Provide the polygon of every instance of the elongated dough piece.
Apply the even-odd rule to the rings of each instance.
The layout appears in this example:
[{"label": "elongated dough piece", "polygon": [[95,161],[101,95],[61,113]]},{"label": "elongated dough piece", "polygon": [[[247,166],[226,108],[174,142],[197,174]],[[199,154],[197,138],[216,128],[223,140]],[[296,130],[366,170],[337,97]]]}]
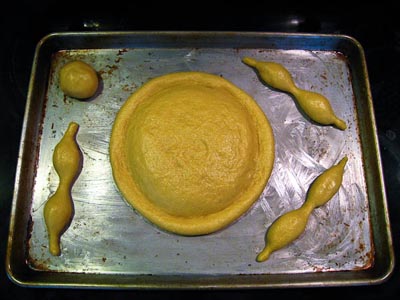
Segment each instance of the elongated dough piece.
[{"label": "elongated dough piece", "polygon": [[267,231],[265,239],[266,245],[262,252],[258,255],[256,261],[261,262],[267,260],[272,252],[276,251],[288,245],[298,238],[305,230],[310,214],[314,209],[323,205],[329,201],[337,192],[341,185],[345,166],[349,158],[345,157],[337,164],[328,169],[315,179],[308,191],[306,200],[302,206],[295,210],[287,212],[274,221]]},{"label": "elongated dough piece", "polygon": [[47,228],[49,239],[49,250],[52,255],[57,256],[61,255],[60,244],[60,237],[68,228],[72,220],[74,213],[74,207],[73,200],[71,196],[71,189],[82,168],[82,154],[76,141],[76,137],[79,127],[77,123],[71,122],[61,141],[56,146],[53,155],[53,164],[56,171],[59,176],[59,185],[55,193],[47,201],[44,208],[44,217]]},{"label": "elongated dough piece", "polygon": [[248,65],[255,68],[259,73],[264,82],[272,87],[291,94],[295,97],[299,105],[311,120],[323,125],[333,125],[342,130],[346,130],[347,126],[345,122],[336,116],[332,108],[328,99],[324,96],[318,93],[301,89],[296,86],[291,75],[286,68],[285,68],[280,64],[273,62],[268,62],[258,61],[252,58],[247,57],[243,58],[243,62]]}]

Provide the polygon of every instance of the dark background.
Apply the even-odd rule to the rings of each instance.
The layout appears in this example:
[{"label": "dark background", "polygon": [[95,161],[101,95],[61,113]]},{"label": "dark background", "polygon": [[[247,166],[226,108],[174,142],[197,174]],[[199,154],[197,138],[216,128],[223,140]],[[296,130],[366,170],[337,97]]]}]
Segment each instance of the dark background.
[{"label": "dark background", "polygon": [[31,68],[36,44],[45,35],[53,32],[111,30],[179,30],[295,32],[316,33],[333,33],[350,35],[358,40],[364,48],[373,98],[381,152],[395,253],[399,258],[400,234],[398,191],[400,186],[400,145],[398,135],[400,135],[400,97],[400,26],[394,3],[382,1],[374,5],[347,2],[343,3],[320,2],[294,5],[284,1],[277,3],[259,1],[253,4],[248,0],[238,4],[230,1],[218,6],[217,2],[187,2],[179,6],[167,1],[160,3],[149,1],[146,5],[133,2],[126,4],[119,1],[93,3],[68,1],[16,1],[0,7],[0,125],[0,298],[5,299],[68,299],[72,298],[89,299],[107,298],[118,299],[131,298],[142,299],[184,299],[191,297],[217,299],[289,298],[308,299],[332,298],[389,299],[399,298],[400,292],[400,273],[397,265],[390,279],[381,285],[348,287],[217,291],[135,291],[83,290],[23,288],[16,285],[7,278],[4,265],[9,221],[19,144]]}]

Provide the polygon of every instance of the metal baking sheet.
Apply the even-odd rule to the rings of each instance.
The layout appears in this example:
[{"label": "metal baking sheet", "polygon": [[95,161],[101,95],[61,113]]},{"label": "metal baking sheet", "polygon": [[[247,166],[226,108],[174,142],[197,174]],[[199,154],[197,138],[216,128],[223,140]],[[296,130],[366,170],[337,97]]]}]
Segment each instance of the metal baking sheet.
[{"label": "metal baking sheet", "polygon": [[[392,272],[394,260],[375,124],[364,54],[358,42],[348,36],[267,33],[147,32],[98,32],[94,33],[58,33],[47,36],[38,44],[32,71],[17,173],[7,256],[7,271],[12,281],[25,286],[48,286],[134,288],[220,288],[321,286],[377,284],[386,280]],[[154,226],[136,212],[123,200],[112,179],[108,150],[111,128],[116,114],[129,95],[148,80],[157,76],[178,71],[203,71],[223,76],[254,97],[271,122],[276,142],[276,158],[272,175],[261,197],[248,212],[228,228],[207,236],[185,237],[165,232]],[[52,152],[71,121],[81,124],[77,139],[84,156],[84,167],[72,190],[76,210],[71,225],[61,238],[62,256],[50,256],[43,216],[44,203],[57,187],[58,179],[52,164]],[[342,186],[337,195],[324,206],[314,210],[304,233],[289,246],[272,254],[268,261],[258,264],[254,259],[264,246],[265,232],[274,220],[283,213],[298,208],[304,201],[309,184],[325,170],[345,155],[349,157]],[[347,122],[349,128],[344,131],[311,123],[299,112],[292,97],[263,85],[254,71],[240,61],[245,56],[277,62],[287,67],[299,87],[321,93],[328,97],[337,115]],[[95,68],[101,79],[100,91],[90,100],[80,101],[64,96],[58,85],[58,71],[63,64],[74,59],[84,60]]]}]

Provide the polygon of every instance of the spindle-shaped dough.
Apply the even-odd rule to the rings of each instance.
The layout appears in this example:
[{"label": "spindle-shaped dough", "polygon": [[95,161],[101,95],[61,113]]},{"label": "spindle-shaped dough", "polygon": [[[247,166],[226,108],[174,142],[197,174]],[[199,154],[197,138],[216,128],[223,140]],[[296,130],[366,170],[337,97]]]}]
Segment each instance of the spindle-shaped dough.
[{"label": "spindle-shaped dough", "polygon": [[291,75],[286,68],[285,68],[280,64],[273,62],[268,62],[258,61],[252,58],[246,57],[242,59],[244,63],[255,68],[259,73],[264,82],[272,87],[291,94],[293,95],[304,112],[311,120],[323,125],[333,125],[342,130],[346,130],[347,126],[345,122],[337,117],[334,112],[328,99],[324,96],[318,93],[301,89],[296,86]]},{"label": "spindle-shaped dough", "polygon": [[315,179],[309,188],[306,200],[302,206],[295,210],[287,212],[274,221],[267,231],[265,239],[266,245],[264,249],[258,255],[256,261],[261,262],[267,260],[272,252],[287,246],[299,237],[304,232],[310,215],[312,210],[327,203],[337,192],[341,185],[343,177],[344,169],[348,159],[345,157],[337,164],[328,169]]},{"label": "spindle-shaped dough", "polygon": [[44,207],[44,217],[49,238],[49,250],[51,254],[57,256],[61,254],[60,245],[60,238],[61,236],[69,226],[74,214],[74,209],[73,200],[71,196],[71,189],[76,179],[79,175],[82,167],[82,154],[76,141],[76,137],[79,127],[77,123],[71,122],[61,141],[56,146],[53,155],[53,164],[56,171],[59,176],[59,184],[55,193],[49,198]]}]

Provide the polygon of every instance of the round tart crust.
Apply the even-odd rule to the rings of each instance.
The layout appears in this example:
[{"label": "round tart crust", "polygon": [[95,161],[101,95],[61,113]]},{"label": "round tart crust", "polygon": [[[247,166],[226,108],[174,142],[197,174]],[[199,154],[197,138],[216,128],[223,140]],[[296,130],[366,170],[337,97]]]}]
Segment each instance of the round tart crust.
[{"label": "round tart crust", "polygon": [[129,97],[117,114],[112,130],[110,145],[110,157],[114,180],[126,201],[151,222],[161,228],[182,235],[200,235],[212,233],[225,227],[236,220],[251,207],[261,194],[270,176],[274,161],[274,141],[272,129],[265,115],[253,98],[230,82],[218,76],[201,72],[180,72],[165,75],[150,80]]}]

